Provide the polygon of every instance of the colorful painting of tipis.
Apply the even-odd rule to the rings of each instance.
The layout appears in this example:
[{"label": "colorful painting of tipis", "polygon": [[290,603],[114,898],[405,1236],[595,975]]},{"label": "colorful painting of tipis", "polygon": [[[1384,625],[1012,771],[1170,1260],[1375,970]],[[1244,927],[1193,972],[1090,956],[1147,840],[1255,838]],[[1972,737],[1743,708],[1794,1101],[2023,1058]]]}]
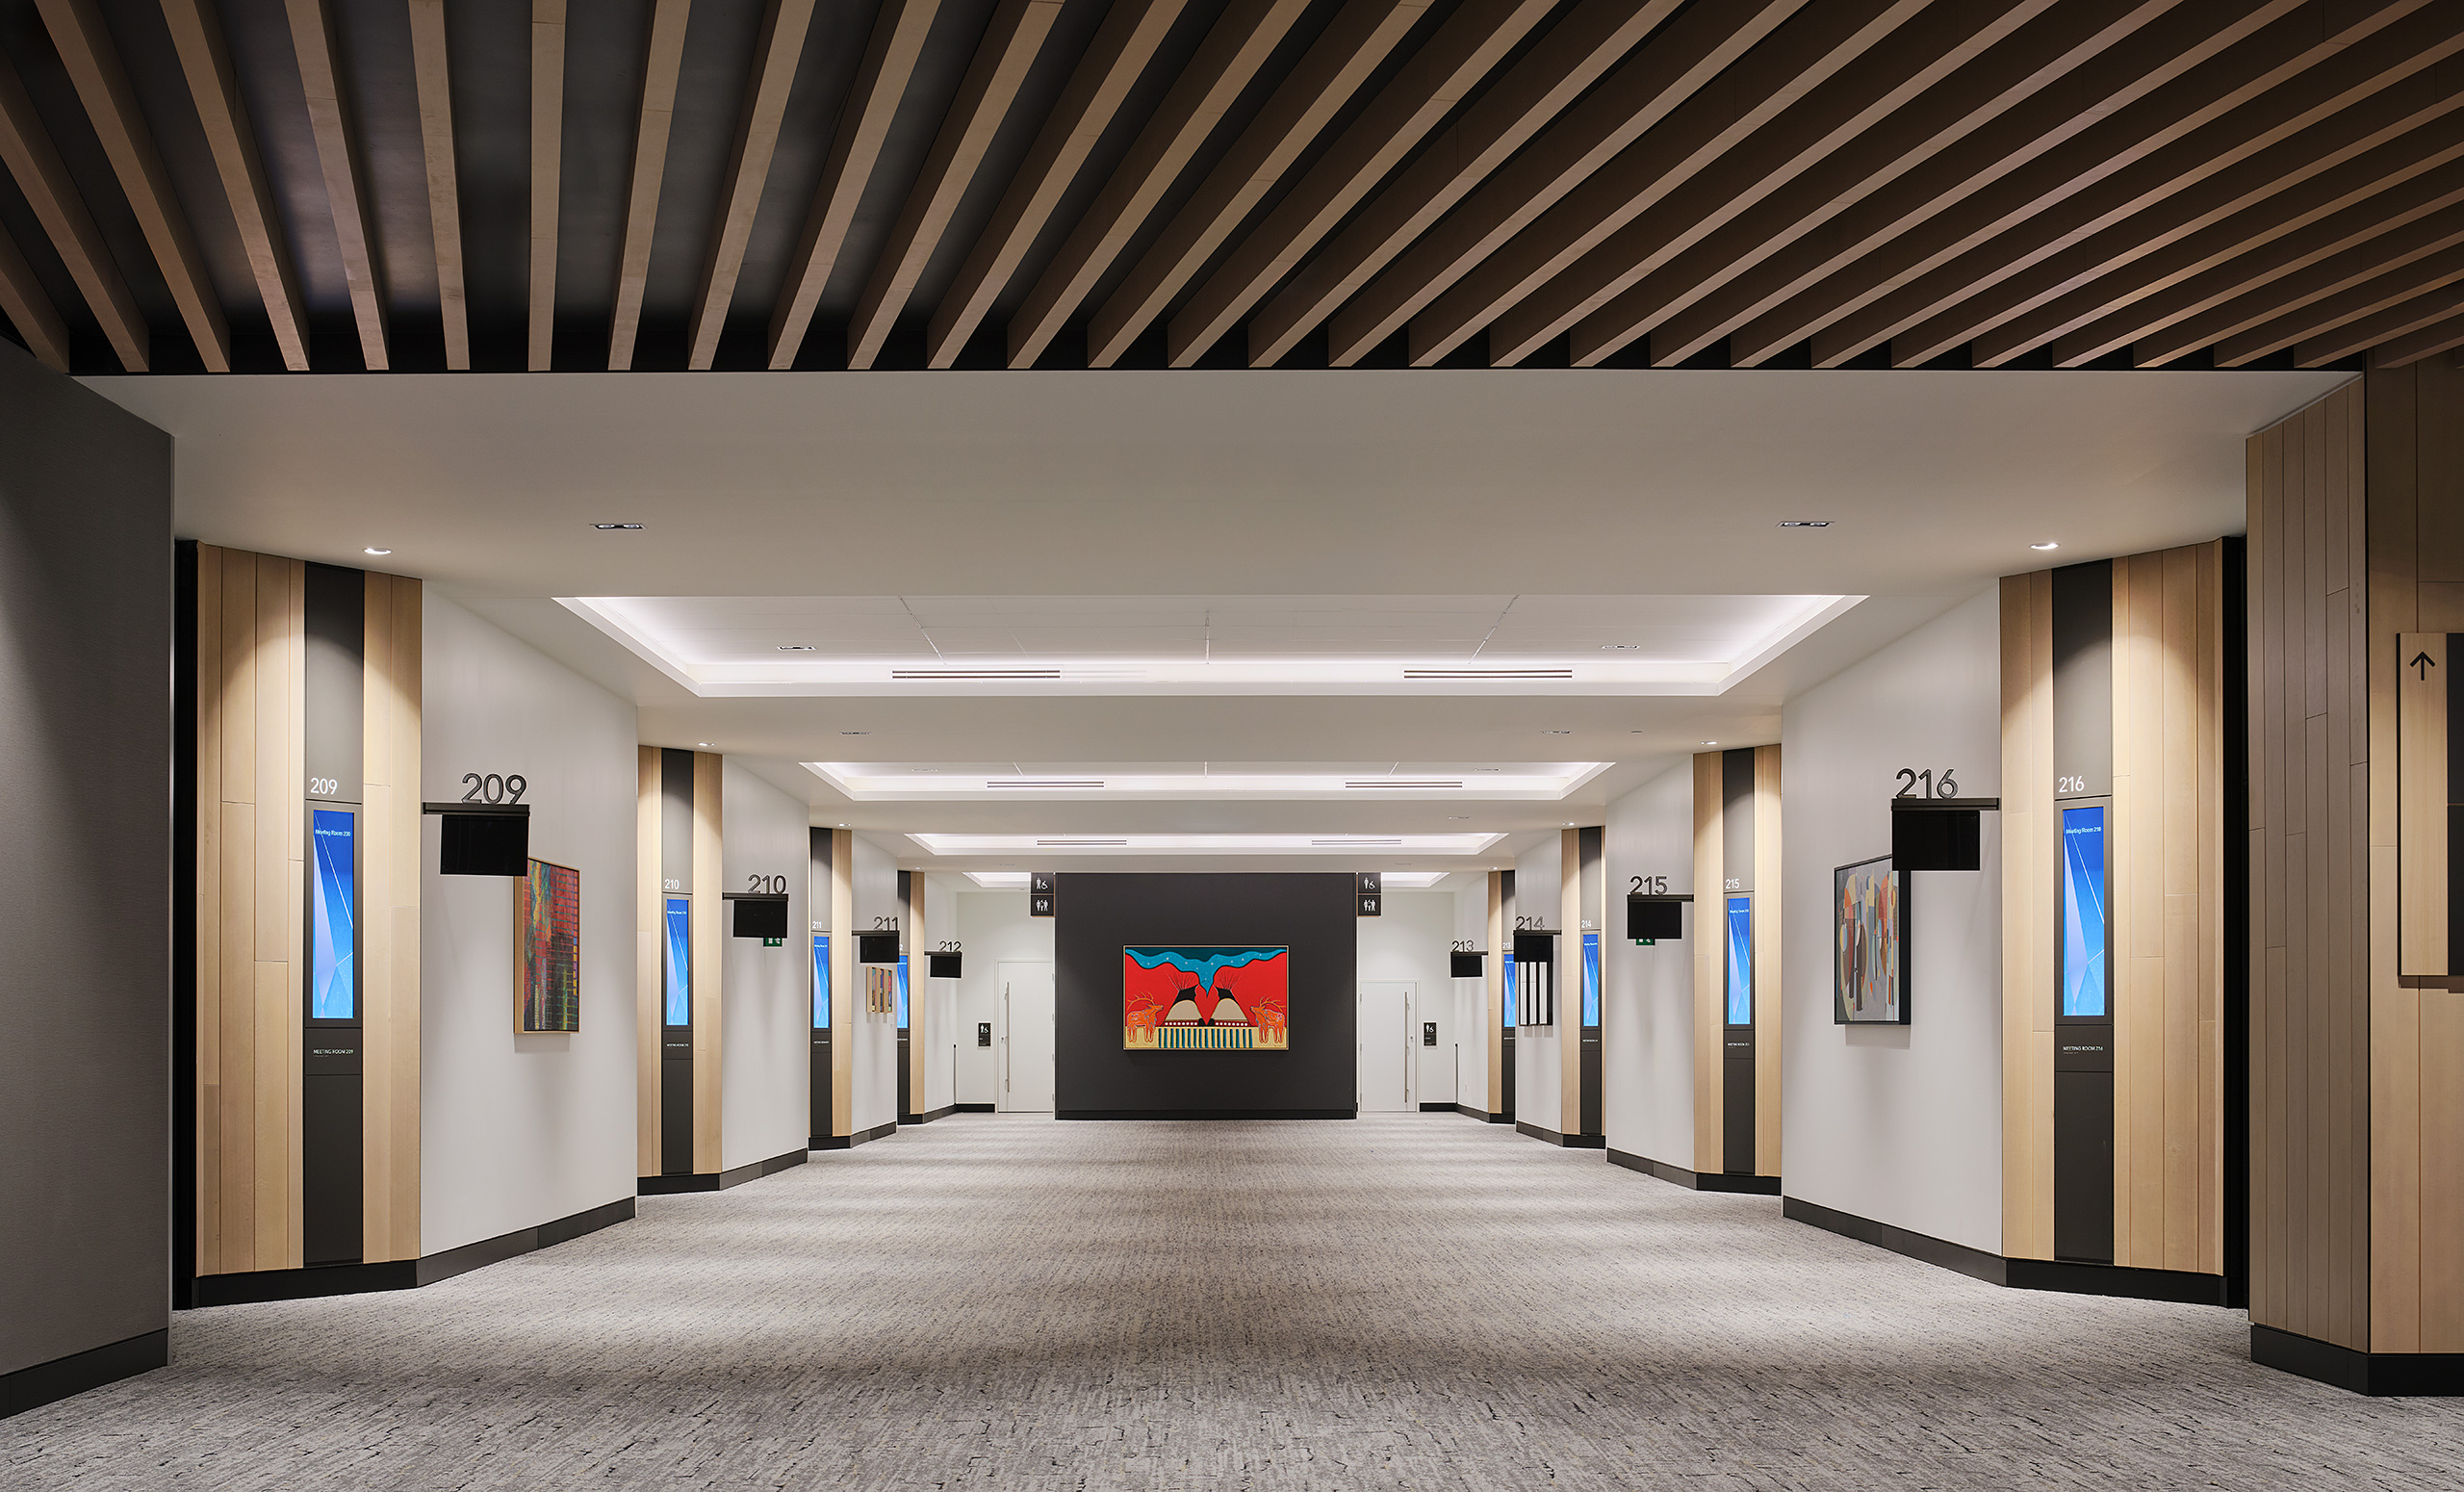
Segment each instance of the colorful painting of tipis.
[{"label": "colorful painting of tipis", "polygon": [[1133,946],[1123,949],[1124,1047],[1131,1050],[1195,1051],[1281,1051],[1289,1048],[1288,948],[1248,946]]}]

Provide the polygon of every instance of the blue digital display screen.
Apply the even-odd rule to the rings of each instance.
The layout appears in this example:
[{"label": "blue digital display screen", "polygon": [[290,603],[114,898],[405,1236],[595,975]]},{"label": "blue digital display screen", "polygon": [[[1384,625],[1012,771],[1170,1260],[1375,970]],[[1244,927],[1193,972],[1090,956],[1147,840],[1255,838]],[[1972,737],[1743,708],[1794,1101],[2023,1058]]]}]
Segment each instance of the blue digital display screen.
[{"label": "blue digital display screen", "polygon": [[665,900],[664,936],[664,1024],[675,1028],[691,1025],[691,957],[690,898],[671,896]]},{"label": "blue digital display screen", "polygon": [[830,1003],[831,997],[830,939],[827,935],[814,935],[812,939],[813,980],[812,1025],[817,1031],[831,1026]]},{"label": "blue digital display screen", "polygon": [[310,1010],[311,1018],[349,1020],[357,1017],[355,911],[355,814],[347,810],[311,809],[311,832],[314,862],[311,889]]},{"label": "blue digital display screen", "polygon": [[1753,986],[1752,906],[1749,896],[1731,896],[1727,901],[1726,1023],[1734,1027],[1754,1024]]},{"label": "blue digital display screen", "polygon": [[1502,952],[1502,1023],[1509,1031],[1516,1027],[1519,991],[1514,959],[1511,954]]},{"label": "blue digital display screen", "polygon": [[2063,810],[2062,931],[2060,1014],[2068,1016],[2103,1017],[2108,1016],[2106,872],[2106,808],[2099,806]]},{"label": "blue digital display screen", "polygon": [[897,1028],[903,1030],[909,1027],[908,981],[909,977],[909,958],[903,953],[899,958],[895,969],[895,1016]]},{"label": "blue digital display screen", "polygon": [[1601,935],[1596,932],[1582,934],[1582,1025],[1595,1026],[1600,1025],[1601,948]]}]

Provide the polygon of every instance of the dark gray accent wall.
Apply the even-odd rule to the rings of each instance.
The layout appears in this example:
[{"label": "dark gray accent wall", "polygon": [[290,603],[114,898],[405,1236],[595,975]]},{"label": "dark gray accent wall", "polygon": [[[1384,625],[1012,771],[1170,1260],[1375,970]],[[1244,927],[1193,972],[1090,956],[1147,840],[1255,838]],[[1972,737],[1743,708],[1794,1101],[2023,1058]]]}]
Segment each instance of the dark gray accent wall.
[{"label": "dark gray accent wall", "polygon": [[[1357,1112],[1357,951],[1353,882],[1350,874],[1102,874],[1065,873],[1060,877],[1056,929],[1056,1109],[1064,1116],[1351,1116]],[[1122,1047],[1122,958],[1127,945],[1279,945],[1289,947],[1290,1050],[1281,1052],[1131,1052]]]},{"label": "dark gray accent wall", "polygon": [[0,341],[0,758],[12,786],[0,799],[0,1375],[167,1329],[170,1262],[171,647],[172,638],[171,438]]}]

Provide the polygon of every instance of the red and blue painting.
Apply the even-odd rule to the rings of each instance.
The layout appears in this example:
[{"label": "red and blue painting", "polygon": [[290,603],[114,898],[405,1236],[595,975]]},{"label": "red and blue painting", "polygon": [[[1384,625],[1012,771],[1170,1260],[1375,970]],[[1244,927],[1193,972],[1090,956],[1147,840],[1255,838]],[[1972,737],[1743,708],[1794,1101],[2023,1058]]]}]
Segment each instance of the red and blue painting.
[{"label": "red and blue painting", "polygon": [[1288,1050],[1289,1042],[1288,948],[1252,946],[1125,946],[1123,974],[1124,1047],[1131,1050],[1195,1051]]}]

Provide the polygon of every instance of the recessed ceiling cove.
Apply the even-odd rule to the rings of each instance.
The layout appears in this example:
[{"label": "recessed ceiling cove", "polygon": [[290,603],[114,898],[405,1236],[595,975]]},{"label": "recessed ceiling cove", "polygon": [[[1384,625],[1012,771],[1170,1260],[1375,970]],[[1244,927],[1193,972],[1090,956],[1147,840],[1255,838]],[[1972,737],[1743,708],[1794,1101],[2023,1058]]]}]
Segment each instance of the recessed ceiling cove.
[{"label": "recessed ceiling cove", "polygon": [[1373,765],[1242,763],[954,763],[927,766],[891,762],[807,762],[803,764],[852,801],[1099,801],[1108,799],[1177,802],[1195,799],[1281,800],[1560,800],[1614,764],[1606,761],[1538,763],[1377,763]]},{"label": "recessed ceiling cove", "polygon": [[1833,595],[1576,596],[1137,596],[573,597],[559,602],[701,697],[966,694],[1718,694],[1865,598]]}]

